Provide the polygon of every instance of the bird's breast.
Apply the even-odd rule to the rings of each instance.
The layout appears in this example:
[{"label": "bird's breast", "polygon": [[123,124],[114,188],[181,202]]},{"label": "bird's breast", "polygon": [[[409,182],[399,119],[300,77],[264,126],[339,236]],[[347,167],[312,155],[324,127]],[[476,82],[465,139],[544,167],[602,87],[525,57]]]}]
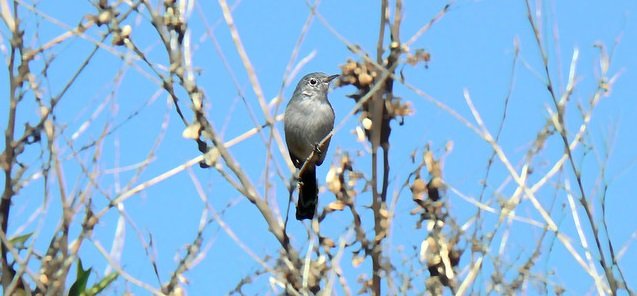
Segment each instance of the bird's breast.
[{"label": "bird's breast", "polygon": [[335,118],[333,109],[327,101],[307,100],[298,100],[290,103],[286,111],[284,120],[285,126],[286,141],[291,152],[299,158],[304,158],[310,155],[313,145],[318,143],[329,134],[333,127]]}]

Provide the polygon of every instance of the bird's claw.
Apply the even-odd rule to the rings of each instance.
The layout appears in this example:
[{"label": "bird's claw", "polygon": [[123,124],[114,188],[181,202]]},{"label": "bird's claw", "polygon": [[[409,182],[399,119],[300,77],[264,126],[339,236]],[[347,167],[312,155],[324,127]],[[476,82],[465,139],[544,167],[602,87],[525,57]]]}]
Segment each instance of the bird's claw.
[{"label": "bird's claw", "polygon": [[314,153],[315,153],[320,156],[322,153],[319,143],[315,144],[314,145],[313,149]]}]

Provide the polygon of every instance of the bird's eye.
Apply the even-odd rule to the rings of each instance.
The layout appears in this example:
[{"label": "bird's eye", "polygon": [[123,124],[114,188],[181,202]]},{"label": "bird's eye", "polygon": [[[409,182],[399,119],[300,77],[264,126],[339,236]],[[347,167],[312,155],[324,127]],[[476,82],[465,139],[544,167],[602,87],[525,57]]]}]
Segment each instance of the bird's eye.
[{"label": "bird's eye", "polygon": [[313,86],[317,84],[318,82],[316,79],[312,78],[309,80],[310,85],[314,85]]}]

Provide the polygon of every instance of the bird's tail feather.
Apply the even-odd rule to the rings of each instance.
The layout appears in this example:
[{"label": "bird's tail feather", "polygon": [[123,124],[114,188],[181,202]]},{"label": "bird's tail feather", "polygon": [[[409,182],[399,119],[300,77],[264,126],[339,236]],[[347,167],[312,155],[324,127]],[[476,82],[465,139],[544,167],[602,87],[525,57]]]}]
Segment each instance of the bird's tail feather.
[{"label": "bird's tail feather", "polygon": [[313,166],[309,166],[303,173],[301,176],[301,181],[302,183],[299,195],[299,198],[296,211],[296,219],[299,220],[308,219],[312,219],[315,213],[316,207],[318,203],[318,189],[316,175],[316,171]]}]

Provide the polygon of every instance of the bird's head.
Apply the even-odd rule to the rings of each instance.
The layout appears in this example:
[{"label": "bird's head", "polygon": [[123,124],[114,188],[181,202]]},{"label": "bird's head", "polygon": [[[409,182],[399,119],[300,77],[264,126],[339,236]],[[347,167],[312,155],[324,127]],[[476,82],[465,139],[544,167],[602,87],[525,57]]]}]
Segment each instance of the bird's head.
[{"label": "bird's head", "polygon": [[340,75],[329,75],[329,76],[324,73],[316,72],[305,75],[299,82],[295,91],[295,95],[299,94],[311,97],[317,95],[322,96],[326,96],[329,87],[329,83]]}]

